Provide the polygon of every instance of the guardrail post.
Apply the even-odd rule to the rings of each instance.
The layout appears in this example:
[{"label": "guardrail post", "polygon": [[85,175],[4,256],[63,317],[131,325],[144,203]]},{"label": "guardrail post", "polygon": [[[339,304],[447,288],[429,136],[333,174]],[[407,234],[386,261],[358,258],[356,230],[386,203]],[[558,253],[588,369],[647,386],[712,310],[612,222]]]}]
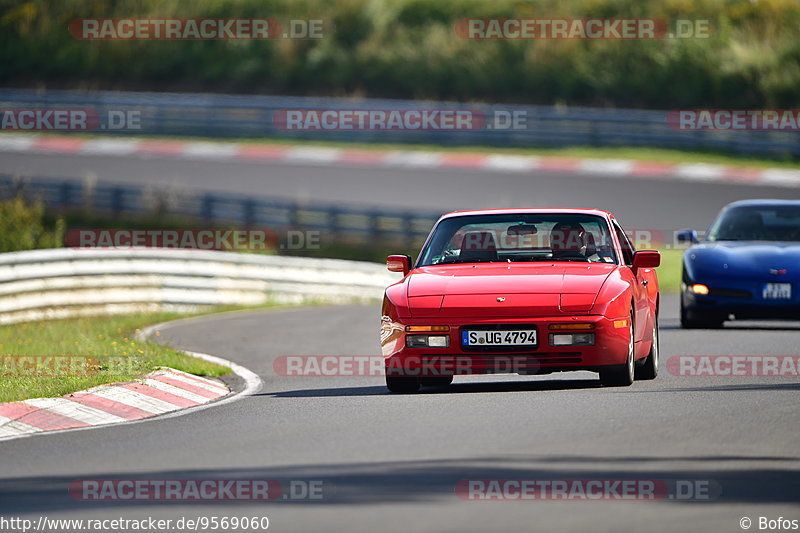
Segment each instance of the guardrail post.
[{"label": "guardrail post", "polygon": [[83,181],[80,189],[82,198],[81,200],[83,209],[89,212],[93,209],[95,191],[97,184],[97,176],[90,172]]},{"label": "guardrail post", "polygon": [[243,221],[246,228],[251,228],[255,223],[255,207],[256,205],[254,199],[245,199],[242,204],[243,212]]},{"label": "guardrail post", "polygon": [[378,219],[379,219],[380,213],[372,212],[368,214],[368,223],[369,227],[368,232],[369,238],[372,244],[376,245],[379,243],[381,235]]},{"label": "guardrail post", "polygon": [[416,241],[416,238],[413,226],[413,214],[408,213],[403,215],[402,224],[403,237],[403,241],[408,248],[413,248]]},{"label": "guardrail post", "polygon": [[214,196],[211,194],[207,194],[203,196],[200,215],[202,220],[208,223],[212,223],[214,219]]},{"label": "guardrail post", "polygon": [[63,208],[67,208],[71,207],[71,203],[72,193],[73,184],[67,181],[61,183],[59,190],[59,207]]},{"label": "guardrail post", "polygon": [[112,189],[111,194],[111,210],[114,217],[117,217],[121,215],[124,209],[124,192],[121,187],[117,186]]},{"label": "guardrail post", "polygon": [[600,136],[598,132],[597,124],[595,120],[590,120],[589,125],[589,146],[600,146],[603,144]]},{"label": "guardrail post", "polygon": [[299,229],[300,224],[299,215],[299,211],[300,205],[296,202],[291,202],[288,206],[288,227],[295,229]]},{"label": "guardrail post", "polygon": [[332,207],[328,209],[327,217],[328,223],[327,225],[331,234],[329,238],[333,241],[337,241],[341,230],[339,223],[339,211],[338,207]]}]

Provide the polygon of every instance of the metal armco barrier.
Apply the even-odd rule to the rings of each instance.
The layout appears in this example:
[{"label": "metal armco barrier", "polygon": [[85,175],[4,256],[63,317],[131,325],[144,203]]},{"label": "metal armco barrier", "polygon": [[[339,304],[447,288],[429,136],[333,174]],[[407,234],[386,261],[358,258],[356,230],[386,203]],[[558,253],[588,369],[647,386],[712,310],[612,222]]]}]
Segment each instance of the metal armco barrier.
[{"label": "metal armco barrier", "polygon": [[0,324],[75,316],[165,310],[185,311],[223,305],[256,305],[272,302],[322,302],[335,303],[371,301],[382,296],[383,288],[400,278],[380,264],[344,260],[316,259],[210,251],[154,249],[49,249],[0,254]]},{"label": "metal armco barrier", "polygon": [[[671,128],[667,121],[668,111],[489,104],[373,99],[289,97],[255,95],[113,92],[45,91],[0,89],[0,109],[69,109],[88,110],[101,122],[112,114],[117,118],[135,111],[136,123],[115,129],[116,120],[95,129],[94,133],[231,138],[270,138],[373,142],[423,142],[449,146],[478,145],[527,147],[601,146],[634,146],[717,151],[771,157],[800,157],[800,133],[796,131],[683,131]],[[363,131],[348,130],[314,131],[286,129],[283,110],[470,110],[483,115],[486,125],[474,129]],[[513,116],[524,116],[524,129],[513,128]]]},{"label": "metal armco barrier", "polygon": [[8,175],[0,175],[0,201],[22,194],[31,201],[41,201],[47,208],[57,210],[82,210],[119,217],[129,215],[146,215],[184,219],[208,225],[232,224],[249,228],[315,230],[323,232],[327,241],[377,242],[382,239],[400,245],[415,247],[420,245],[441,213],[377,208],[362,208],[336,204],[291,201],[283,199],[213,193],[198,193],[194,191],[98,183],[87,180],[59,180],[33,177],[19,178]]}]

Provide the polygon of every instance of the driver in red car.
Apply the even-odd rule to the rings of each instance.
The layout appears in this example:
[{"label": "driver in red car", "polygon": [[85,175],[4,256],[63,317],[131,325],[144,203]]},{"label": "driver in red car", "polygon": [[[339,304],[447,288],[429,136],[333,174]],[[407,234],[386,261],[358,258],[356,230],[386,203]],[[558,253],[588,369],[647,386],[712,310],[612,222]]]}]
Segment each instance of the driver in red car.
[{"label": "driver in red car", "polygon": [[550,235],[550,245],[554,259],[574,257],[581,258],[586,258],[590,261],[604,261],[597,252],[594,236],[586,231],[582,224],[567,222],[559,222],[553,226]]}]

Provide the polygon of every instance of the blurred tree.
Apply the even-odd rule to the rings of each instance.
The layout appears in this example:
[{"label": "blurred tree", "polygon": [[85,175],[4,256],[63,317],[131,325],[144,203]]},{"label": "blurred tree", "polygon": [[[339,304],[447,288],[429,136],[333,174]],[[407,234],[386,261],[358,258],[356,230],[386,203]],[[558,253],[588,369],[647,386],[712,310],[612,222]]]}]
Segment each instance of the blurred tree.
[{"label": "blurred tree", "polygon": [[21,196],[0,202],[0,253],[43,248],[57,248],[63,246],[66,225],[63,218],[57,218],[52,229],[46,229],[44,219],[44,208],[41,203],[27,203]]}]

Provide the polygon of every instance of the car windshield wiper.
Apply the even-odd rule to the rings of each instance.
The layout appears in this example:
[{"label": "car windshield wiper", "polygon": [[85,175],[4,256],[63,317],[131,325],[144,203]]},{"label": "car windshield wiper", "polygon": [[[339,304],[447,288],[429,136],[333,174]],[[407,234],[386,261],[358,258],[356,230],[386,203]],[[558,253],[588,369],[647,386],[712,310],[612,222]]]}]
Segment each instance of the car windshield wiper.
[{"label": "car windshield wiper", "polygon": [[515,259],[508,258],[508,262],[566,262],[570,261],[581,262],[591,262],[604,263],[606,262],[601,260],[593,261],[588,258],[570,257],[557,258],[551,257],[533,257],[531,258],[513,258]]},{"label": "car windshield wiper", "polygon": [[484,263],[493,263],[506,262],[503,260],[497,259],[499,260],[479,260],[455,261],[447,263],[439,263],[442,264],[461,264]]},{"label": "car windshield wiper", "polygon": [[508,262],[531,262],[548,261],[551,259],[547,257],[507,257]]}]

